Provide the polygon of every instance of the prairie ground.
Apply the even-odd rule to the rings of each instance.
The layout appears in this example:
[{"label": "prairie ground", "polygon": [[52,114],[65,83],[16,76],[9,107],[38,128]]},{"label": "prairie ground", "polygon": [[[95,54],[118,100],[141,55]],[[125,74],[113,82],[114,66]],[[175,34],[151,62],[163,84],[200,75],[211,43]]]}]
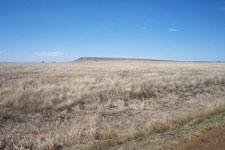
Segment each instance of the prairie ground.
[{"label": "prairie ground", "polygon": [[[171,128],[186,120],[191,119],[225,110],[225,63],[187,62],[158,61],[142,60],[85,60],[63,63],[0,63],[0,149],[37,149],[41,150],[80,149],[78,150],[109,148],[113,146],[122,144],[138,137],[145,136],[155,131]],[[152,148],[160,150],[160,146]]]}]

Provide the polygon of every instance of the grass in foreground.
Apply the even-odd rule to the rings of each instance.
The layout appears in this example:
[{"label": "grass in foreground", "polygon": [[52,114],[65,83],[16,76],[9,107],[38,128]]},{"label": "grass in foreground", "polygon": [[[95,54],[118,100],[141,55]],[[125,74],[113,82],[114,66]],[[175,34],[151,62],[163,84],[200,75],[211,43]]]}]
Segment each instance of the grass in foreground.
[{"label": "grass in foreground", "polygon": [[221,63],[198,63],[128,60],[118,61],[100,61],[96,62],[82,61],[70,63],[21,63],[17,64],[13,63],[0,63],[0,147],[7,149],[54,149],[87,149],[97,144],[102,143],[122,144],[123,142],[142,137],[156,131],[160,132],[172,127],[176,124],[188,119],[193,118],[216,111],[223,108],[225,104],[225,66]]},{"label": "grass in foreground", "polygon": [[215,112],[211,114],[200,116],[194,119],[190,118],[181,122],[176,124],[176,125],[171,128],[167,128],[162,130],[156,130],[147,135],[140,136],[130,141],[127,141],[122,144],[118,143],[112,146],[113,145],[108,145],[105,143],[101,145],[94,147],[94,149],[99,150],[107,149],[114,150],[118,149],[125,150],[147,150],[149,149],[154,150],[158,149],[171,150],[175,149],[175,145],[179,144],[181,142],[185,141],[189,141],[189,140],[199,136],[203,133],[210,131],[215,128],[217,128],[225,125],[225,110],[221,111]]}]

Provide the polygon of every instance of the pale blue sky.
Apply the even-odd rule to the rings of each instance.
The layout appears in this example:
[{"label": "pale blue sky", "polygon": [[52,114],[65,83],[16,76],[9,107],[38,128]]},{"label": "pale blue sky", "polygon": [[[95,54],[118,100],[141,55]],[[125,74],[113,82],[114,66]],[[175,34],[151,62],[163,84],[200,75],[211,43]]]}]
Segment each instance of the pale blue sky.
[{"label": "pale blue sky", "polygon": [[21,62],[60,61],[70,61],[80,57],[122,57],[145,58],[193,61],[225,61],[225,0],[0,0],[0,61]]}]

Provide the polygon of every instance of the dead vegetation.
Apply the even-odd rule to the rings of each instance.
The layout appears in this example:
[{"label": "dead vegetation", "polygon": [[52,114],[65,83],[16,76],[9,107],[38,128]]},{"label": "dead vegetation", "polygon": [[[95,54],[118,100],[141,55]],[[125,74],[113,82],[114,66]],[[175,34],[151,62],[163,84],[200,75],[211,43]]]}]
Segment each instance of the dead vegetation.
[{"label": "dead vegetation", "polygon": [[127,60],[115,60],[113,61],[82,61],[66,63],[0,63],[0,149],[90,149],[95,145],[101,143],[107,143],[108,145],[119,144],[136,137],[151,133],[152,131],[170,127],[177,123],[189,118],[194,118],[201,114],[206,114],[225,109],[225,67],[223,63],[199,63]]}]

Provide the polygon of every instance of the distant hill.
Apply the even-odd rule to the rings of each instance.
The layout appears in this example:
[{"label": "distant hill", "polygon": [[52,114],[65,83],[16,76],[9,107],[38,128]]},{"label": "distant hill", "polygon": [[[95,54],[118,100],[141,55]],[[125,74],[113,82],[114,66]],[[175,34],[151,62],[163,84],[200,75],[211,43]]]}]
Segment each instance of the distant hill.
[{"label": "distant hill", "polygon": [[101,61],[119,61],[117,60],[122,61],[135,61],[133,60],[138,61],[159,61],[174,62],[188,62],[203,63],[225,63],[225,62],[221,61],[185,61],[169,60],[163,60],[155,59],[139,58],[121,58],[105,57],[81,57],[73,61],[74,62],[92,61],[96,61],[94,62]]},{"label": "distant hill", "polygon": [[110,61],[125,60],[135,60],[150,61],[162,61],[164,60],[149,59],[134,58],[118,58],[104,57],[81,57],[79,58],[73,61],[76,61],[74,62],[83,61]]}]

